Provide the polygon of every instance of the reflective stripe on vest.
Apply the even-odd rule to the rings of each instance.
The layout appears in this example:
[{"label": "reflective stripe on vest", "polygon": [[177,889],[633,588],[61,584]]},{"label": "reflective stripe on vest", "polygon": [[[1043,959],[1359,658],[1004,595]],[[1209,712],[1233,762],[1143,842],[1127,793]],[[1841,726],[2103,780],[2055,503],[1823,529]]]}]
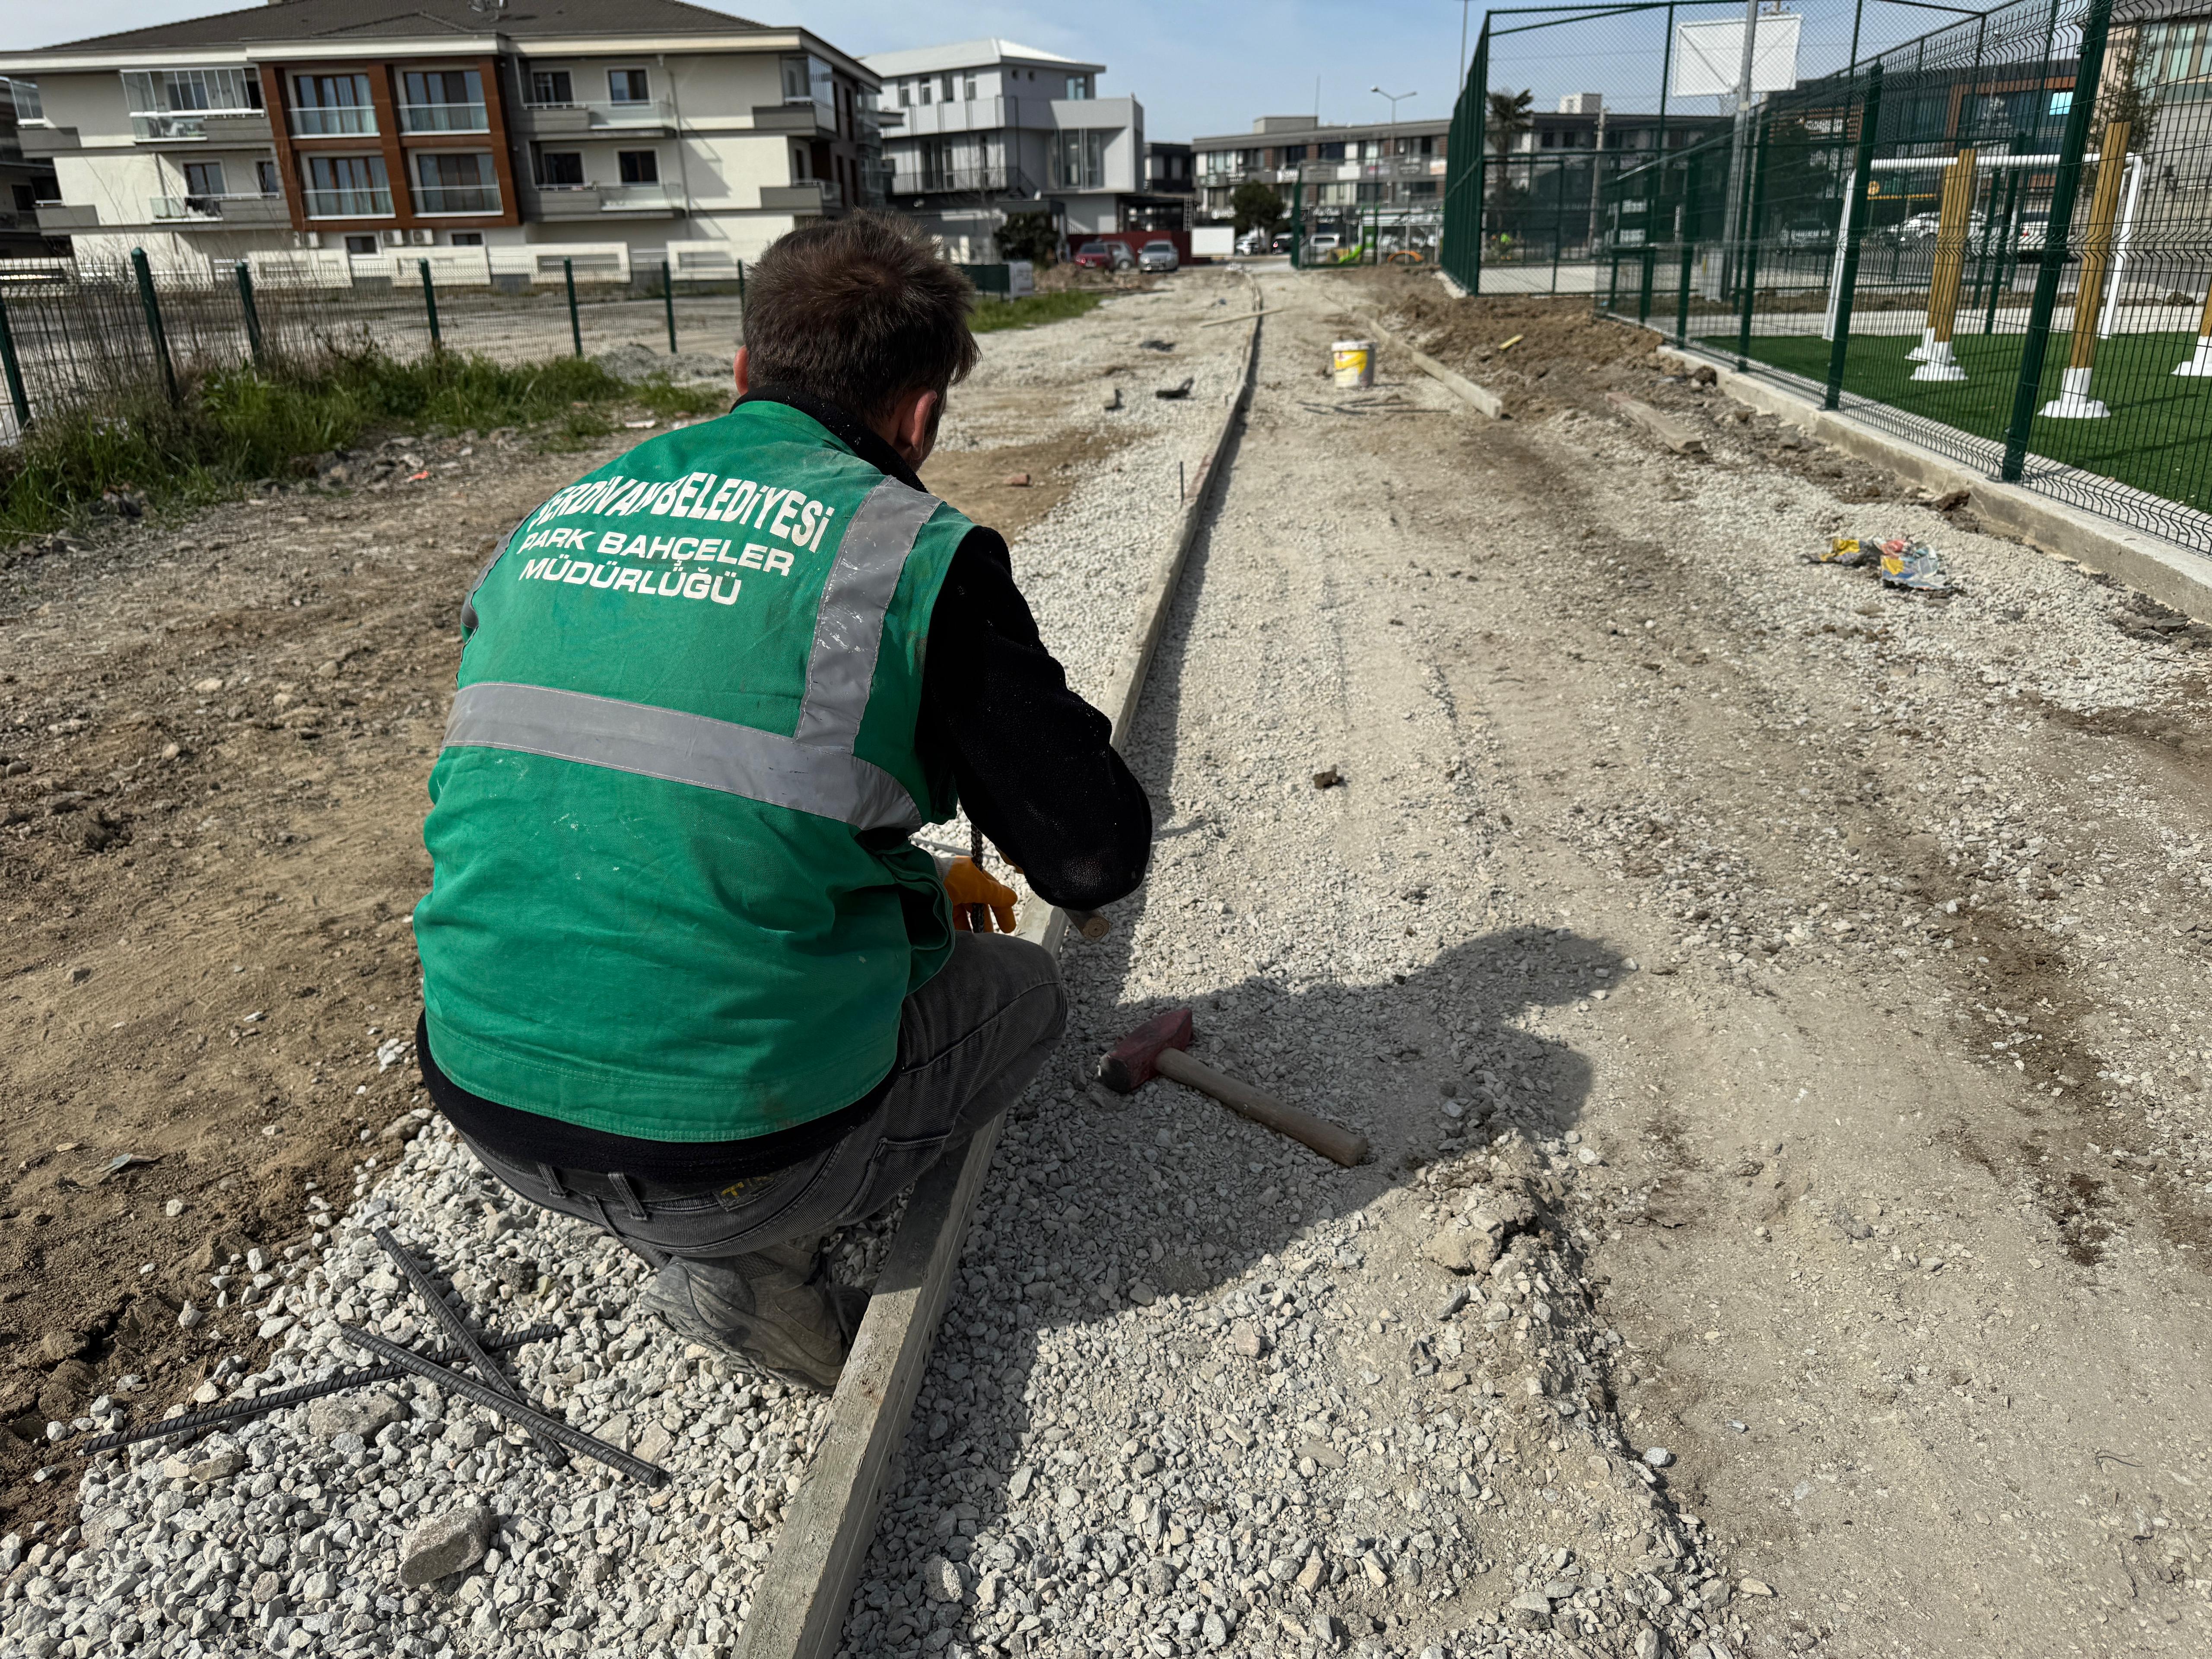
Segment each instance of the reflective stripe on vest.
[{"label": "reflective stripe on vest", "polygon": [[445,747],[489,747],[567,760],[695,786],[833,819],[859,829],[919,829],[924,814],[893,775],[853,753],[873,681],[884,621],[920,532],[939,504],[938,498],[888,477],[872,489],[845,532],[819,602],[796,732],[789,738],[744,725],[632,702],[521,684],[480,681],[458,690],[444,740]]},{"label": "reflective stripe on vest", "polygon": [[859,829],[921,827],[923,817],[903,787],[890,774],[846,750],[814,746],[742,724],[589,694],[510,683],[479,682],[457,692],[445,738],[445,745],[495,748],[556,758],[690,785],[840,821]]}]

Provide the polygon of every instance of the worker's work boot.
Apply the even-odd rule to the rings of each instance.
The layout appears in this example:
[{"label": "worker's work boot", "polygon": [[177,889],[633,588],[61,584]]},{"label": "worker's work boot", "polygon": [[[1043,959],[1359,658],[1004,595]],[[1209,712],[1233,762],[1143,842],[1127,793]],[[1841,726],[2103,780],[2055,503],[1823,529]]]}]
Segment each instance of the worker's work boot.
[{"label": "worker's work boot", "polygon": [[671,1259],[642,1295],[643,1304],[680,1335],[724,1352],[785,1382],[824,1394],[833,1391],[869,1298],[864,1291],[830,1282],[824,1255],[814,1241],[796,1241],[756,1253],[714,1261]]}]

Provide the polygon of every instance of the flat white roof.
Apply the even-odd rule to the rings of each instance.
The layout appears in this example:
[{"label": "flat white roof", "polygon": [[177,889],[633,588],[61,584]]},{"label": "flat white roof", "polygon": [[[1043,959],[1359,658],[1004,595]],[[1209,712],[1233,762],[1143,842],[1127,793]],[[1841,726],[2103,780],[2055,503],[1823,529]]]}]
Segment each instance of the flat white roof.
[{"label": "flat white roof", "polygon": [[860,61],[883,77],[889,78],[982,67],[1006,62],[1051,66],[1073,70],[1103,72],[1105,65],[1082,62],[994,36],[940,46],[865,55]]}]

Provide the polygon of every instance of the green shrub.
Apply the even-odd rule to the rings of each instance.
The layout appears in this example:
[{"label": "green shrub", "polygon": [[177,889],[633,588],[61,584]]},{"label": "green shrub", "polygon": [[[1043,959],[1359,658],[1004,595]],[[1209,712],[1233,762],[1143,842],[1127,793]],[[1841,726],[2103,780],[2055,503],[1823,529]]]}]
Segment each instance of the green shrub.
[{"label": "green shrub", "polygon": [[297,459],[358,446],[374,434],[394,429],[431,431],[538,425],[559,447],[579,447],[615,429],[605,411],[620,404],[640,404],[663,418],[719,411],[729,399],[721,389],[649,381],[634,387],[590,360],[567,357],[515,367],[447,352],[407,362],[371,352],[337,356],[318,373],[265,374],[246,368],[220,371],[188,382],[175,406],[149,389],[37,420],[21,444],[0,453],[0,538],[50,532],[84,513],[110,490],[132,489],[159,505],[191,504],[241,492],[260,480],[287,475]]}]

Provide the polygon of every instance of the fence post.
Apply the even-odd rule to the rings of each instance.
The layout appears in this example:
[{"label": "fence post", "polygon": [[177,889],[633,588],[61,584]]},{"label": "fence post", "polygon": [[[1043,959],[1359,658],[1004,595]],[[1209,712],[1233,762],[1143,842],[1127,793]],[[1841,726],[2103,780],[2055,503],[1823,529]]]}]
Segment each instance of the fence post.
[{"label": "fence post", "polygon": [[246,262],[241,259],[235,265],[235,275],[240,301],[242,316],[252,357],[257,367],[265,368],[264,338],[249,267]]},{"label": "fence post", "polygon": [[1304,237],[1303,195],[1302,166],[1299,169],[1301,176],[1294,179],[1291,216],[1291,242],[1290,259],[1291,269],[1302,269],[1302,245]]},{"label": "fence post", "polygon": [[1828,410],[1838,409],[1845,368],[1861,241],[1864,231],[1868,190],[1879,128],[1882,67],[1879,58],[1869,66],[1866,97],[1861,111],[1861,127],[1845,217],[1841,267],[1837,277],[1836,320],[1822,406]]},{"label": "fence post", "polygon": [[2100,88],[2111,12],[2111,0],[2092,0],[2084,20],[2076,78],[2051,196],[2045,240],[2022,352],[2000,477],[2004,482],[2018,483],[2023,475],[2030,430],[2035,414],[2051,320],[2064,264],[2084,154]]},{"label": "fence post", "polygon": [[417,260],[433,353],[442,352],[441,332],[430,264],[427,258]]},{"label": "fence post", "polygon": [[168,399],[174,404],[179,398],[177,379],[146,254],[142,247],[132,249],[131,259],[154,352],[162,375]]},{"label": "fence post", "polygon": [[1749,211],[1741,222],[1743,231],[1738,270],[1742,289],[1737,348],[1737,367],[1741,371],[1747,367],[1755,302],[1759,223],[1763,218],[1771,126],[1764,112],[1760,118],[1753,163]]},{"label": "fence post", "polygon": [[737,286],[741,312],[745,303],[745,285],[744,262],[740,258],[736,261]]},{"label": "fence post", "polygon": [[1681,243],[1675,340],[1678,347],[1686,347],[1694,251],[1696,246],[1696,216],[1698,163],[1693,160],[1686,165],[1680,234]]},{"label": "fence post", "polygon": [[672,257],[664,262],[664,299],[667,334],[671,356],[677,355],[678,351],[676,321],[673,302],[673,268]]},{"label": "fence post", "polygon": [[3,296],[0,296],[0,373],[4,373],[9,394],[16,418],[18,434],[27,430],[30,422],[30,406]]},{"label": "fence post", "polygon": [[571,325],[574,355],[580,359],[583,355],[580,333],[580,326],[573,270],[573,258],[563,258],[563,269],[567,302]]},{"label": "fence post", "polygon": [[[1480,295],[1486,220],[1488,157],[1486,149],[1490,25],[1487,15],[1479,37],[1468,79],[1474,94],[1474,164],[1475,170],[1474,234],[1472,239],[1469,294]],[[1501,184],[1504,179],[1501,158]]]}]

